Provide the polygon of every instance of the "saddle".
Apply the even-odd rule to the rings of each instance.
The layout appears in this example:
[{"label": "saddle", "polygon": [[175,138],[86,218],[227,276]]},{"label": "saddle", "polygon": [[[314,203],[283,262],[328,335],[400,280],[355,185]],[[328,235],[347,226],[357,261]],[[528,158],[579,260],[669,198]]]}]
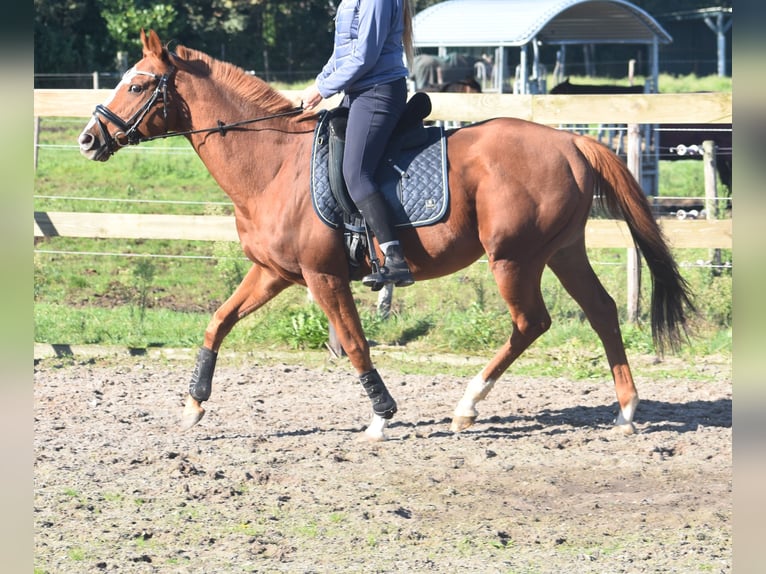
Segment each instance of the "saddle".
[{"label": "saddle", "polygon": [[[446,211],[448,203],[446,164],[446,142],[443,129],[437,126],[426,127],[422,121],[431,113],[431,100],[426,93],[416,93],[409,101],[387,145],[383,160],[375,178],[381,192],[391,208],[395,227],[413,227],[432,224],[441,219]],[[363,219],[350,196],[342,172],[342,166],[348,111],[344,106],[322,111],[315,132],[312,154],[311,194],[314,211],[324,223],[335,229],[343,226],[350,263],[356,267],[362,262],[369,247],[369,240]]]},{"label": "saddle", "polygon": [[[345,146],[345,138],[348,116],[348,107],[338,107],[329,111],[327,120],[329,132],[329,183],[332,194],[346,215],[356,215],[358,211],[348,192],[345,180],[342,173],[342,165]],[[407,103],[406,107],[393,132],[384,154],[385,161],[392,166],[393,158],[400,150],[411,149],[424,144],[428,138],[428,133],[422,121],[431,113],[432,108],[430,99],[426,93],[416,93]]]}]

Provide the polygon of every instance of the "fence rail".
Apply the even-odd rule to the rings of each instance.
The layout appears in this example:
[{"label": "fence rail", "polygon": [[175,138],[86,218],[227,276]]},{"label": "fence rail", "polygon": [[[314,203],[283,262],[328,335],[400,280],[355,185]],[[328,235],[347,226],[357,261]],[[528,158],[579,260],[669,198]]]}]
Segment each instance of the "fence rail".
[{"label": "fence rail", "polygon": [[[34,237],[66,237],[222,241],[238,241],[234,217],[228,216],[91,213],[71,212],[34,212]],[[660,225],[673,248],[717,248],[730,249],[732,245],[732,220],[671,220],[660,220]],[[633,248],[633,242],[625,223],[617,220],[603,219],[593,219],[586,222],[586,245],[595,248]]]},{"label": "fence rail", "polygon": [[[729,123],[732,119],[732,99],[729,93],[640,94],[612,95],[539,95],[431,93],[432,112],[428,119],[447,121],[480,121],[489,117],[510,116],[546,124],[611,123],[633,124],[650,123]],[[75,213],[68,212],[37,212],[34,216],[34,236],[104,237],[209,240],[237,240],[233,218],[222,216],[198,216]],[[662,220],[660,225],[674,248],[731,248],[732,222],[728,220]],[[36,117],[89,117],[97,103],[105,101],[112,90],[84,89],[75,90],[35,89],[34,94],[34,113]],[[609,220],[590,220],[585,228],[588,245],[594,247],[633,247],[624,222]],[[300,96],[299,91],[283,90],[283,95],[297,103]],[[338,95],[321,103],[326,109],[338,105]]]},{"label": "fence rail", "polygon": [[[732,123],[732,97],[729,93],[591,95],[539,95],[431,93],[432,111],[427,119],[434,121],[455,121],[474,122],[501,116],[514,117],[554,126],[581,124],[627,124],[630,132],[638,132],[637,124],[685,124]],[[62,236],[99,238],[104,237],[237,241],[233,217],[164,215],[106,214],[59,212],[35,212],[34,217],[34,237]],[[661,220],[660,225],[673,248],[731,249],[732,244],[732,219],[708,220]],[[112,90],[71,90],[35,89],[34,94],[35,131],[39,130],[39,117],[91,117],[96,104],[106,101]],[[632,320],[638,307],[640,265],[634,244],[623,221],[592,219],[585,227],[587,246],[624,248],[628,249],[628,313]],[[639,156],[640,138],[629,138],[628,165],[639,181],[641,170]],[[706,198],[715,196],[715,174],[711,178],[706,171]],[[281,91],[289,100],[299,103],[300,91]],[[322,108],[338,106],[339,96],[322,101]],[[330,345],[337,355],[343,351],[330,332]],[[35,137],[35,166],[37,159],[37,137]]]},{"label": "fence rail", "polygon": [[[429,93],[432,104],[432,111],[428,119],[446,121],[480,121],[488,118],[504,116],[515,117],[550,125],[588,123],[644,124],[649,123],[732,123],[732,95],[727,93],[641,94],[611,95],[530,95]],[[34,116],[39,117],[90,117],[96,105],[105,101],[113,90],[83,90],[35,89],[34,94]],[[284,90],[282,94],[296,103],[300,100],[300,91]],[[323,101],[322,106],[329,108],[338,104],[339,98],[335,97]]]}]

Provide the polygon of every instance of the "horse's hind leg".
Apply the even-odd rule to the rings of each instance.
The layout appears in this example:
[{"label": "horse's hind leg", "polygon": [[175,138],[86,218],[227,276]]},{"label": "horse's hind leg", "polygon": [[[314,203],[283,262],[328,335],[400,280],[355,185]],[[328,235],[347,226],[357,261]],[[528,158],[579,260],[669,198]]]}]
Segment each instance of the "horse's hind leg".
[{"label": "horse's hind leg", "polygon": [[203,345],[199,351],[182,417],[181,426],[184,431],[199,423],[205,412],[200,403],[209,399],[212,386],[212,379],[218,351],[224,339],[237,322],[263,305],[291,284],[275,275],[267,269],[254,264],[236,290],[224,304],[216,310],[206,329]]},{"label": "horse's hind leg", "polygon": [[639,400],[630,369],[621,335],[616,304],[601,283],[590,265],[583,240],[576,243],[557,252],[548,263],[565,288],[582,309],[603,344],[612,374],[620,410],[616,420],[617,427],[628,435],[634,432],[633,419]]},{"label": "horse's hind leg", "polygon": [[540,289],[540,279],[543,271],[539,266],[504,260],[491,261],[491,267],[501,294],[508,305],[512,320],[512,332],[509,339],[486,366],[469,383],[463,396],[456,407],[451,426],[451,431],[458,432],[471,426],[475,421],[477,415],[476,404],[485,398],[500,377],[517,357],[550,327],[551,320],[544,303]]}]

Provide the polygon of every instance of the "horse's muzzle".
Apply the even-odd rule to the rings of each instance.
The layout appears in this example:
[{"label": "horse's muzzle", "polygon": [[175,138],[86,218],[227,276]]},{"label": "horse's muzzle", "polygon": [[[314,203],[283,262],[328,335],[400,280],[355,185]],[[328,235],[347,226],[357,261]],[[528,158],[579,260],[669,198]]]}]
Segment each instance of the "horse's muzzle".
[{"label": "horse's muzzle", "polygon": [[82,132],[78,138],[79,149],[82,155],[91,160],[98,161],[107,161],[111,155],[110,147],[107,142],[102,142],[99,137],[87,129]]}]

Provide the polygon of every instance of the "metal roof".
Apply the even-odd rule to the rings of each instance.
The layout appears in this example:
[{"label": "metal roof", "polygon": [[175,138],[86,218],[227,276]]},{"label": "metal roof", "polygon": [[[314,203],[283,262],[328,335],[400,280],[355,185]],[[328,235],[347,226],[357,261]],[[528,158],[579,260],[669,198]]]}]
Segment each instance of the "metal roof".
[{"label": "metal roof", "polygon": [[647,12],[625,0],[446,0],[419,12],[413,19],[415,47],[524,46],[534,39],[549,44],[621,43],[630,44],[669,44],[673,39]]}]

